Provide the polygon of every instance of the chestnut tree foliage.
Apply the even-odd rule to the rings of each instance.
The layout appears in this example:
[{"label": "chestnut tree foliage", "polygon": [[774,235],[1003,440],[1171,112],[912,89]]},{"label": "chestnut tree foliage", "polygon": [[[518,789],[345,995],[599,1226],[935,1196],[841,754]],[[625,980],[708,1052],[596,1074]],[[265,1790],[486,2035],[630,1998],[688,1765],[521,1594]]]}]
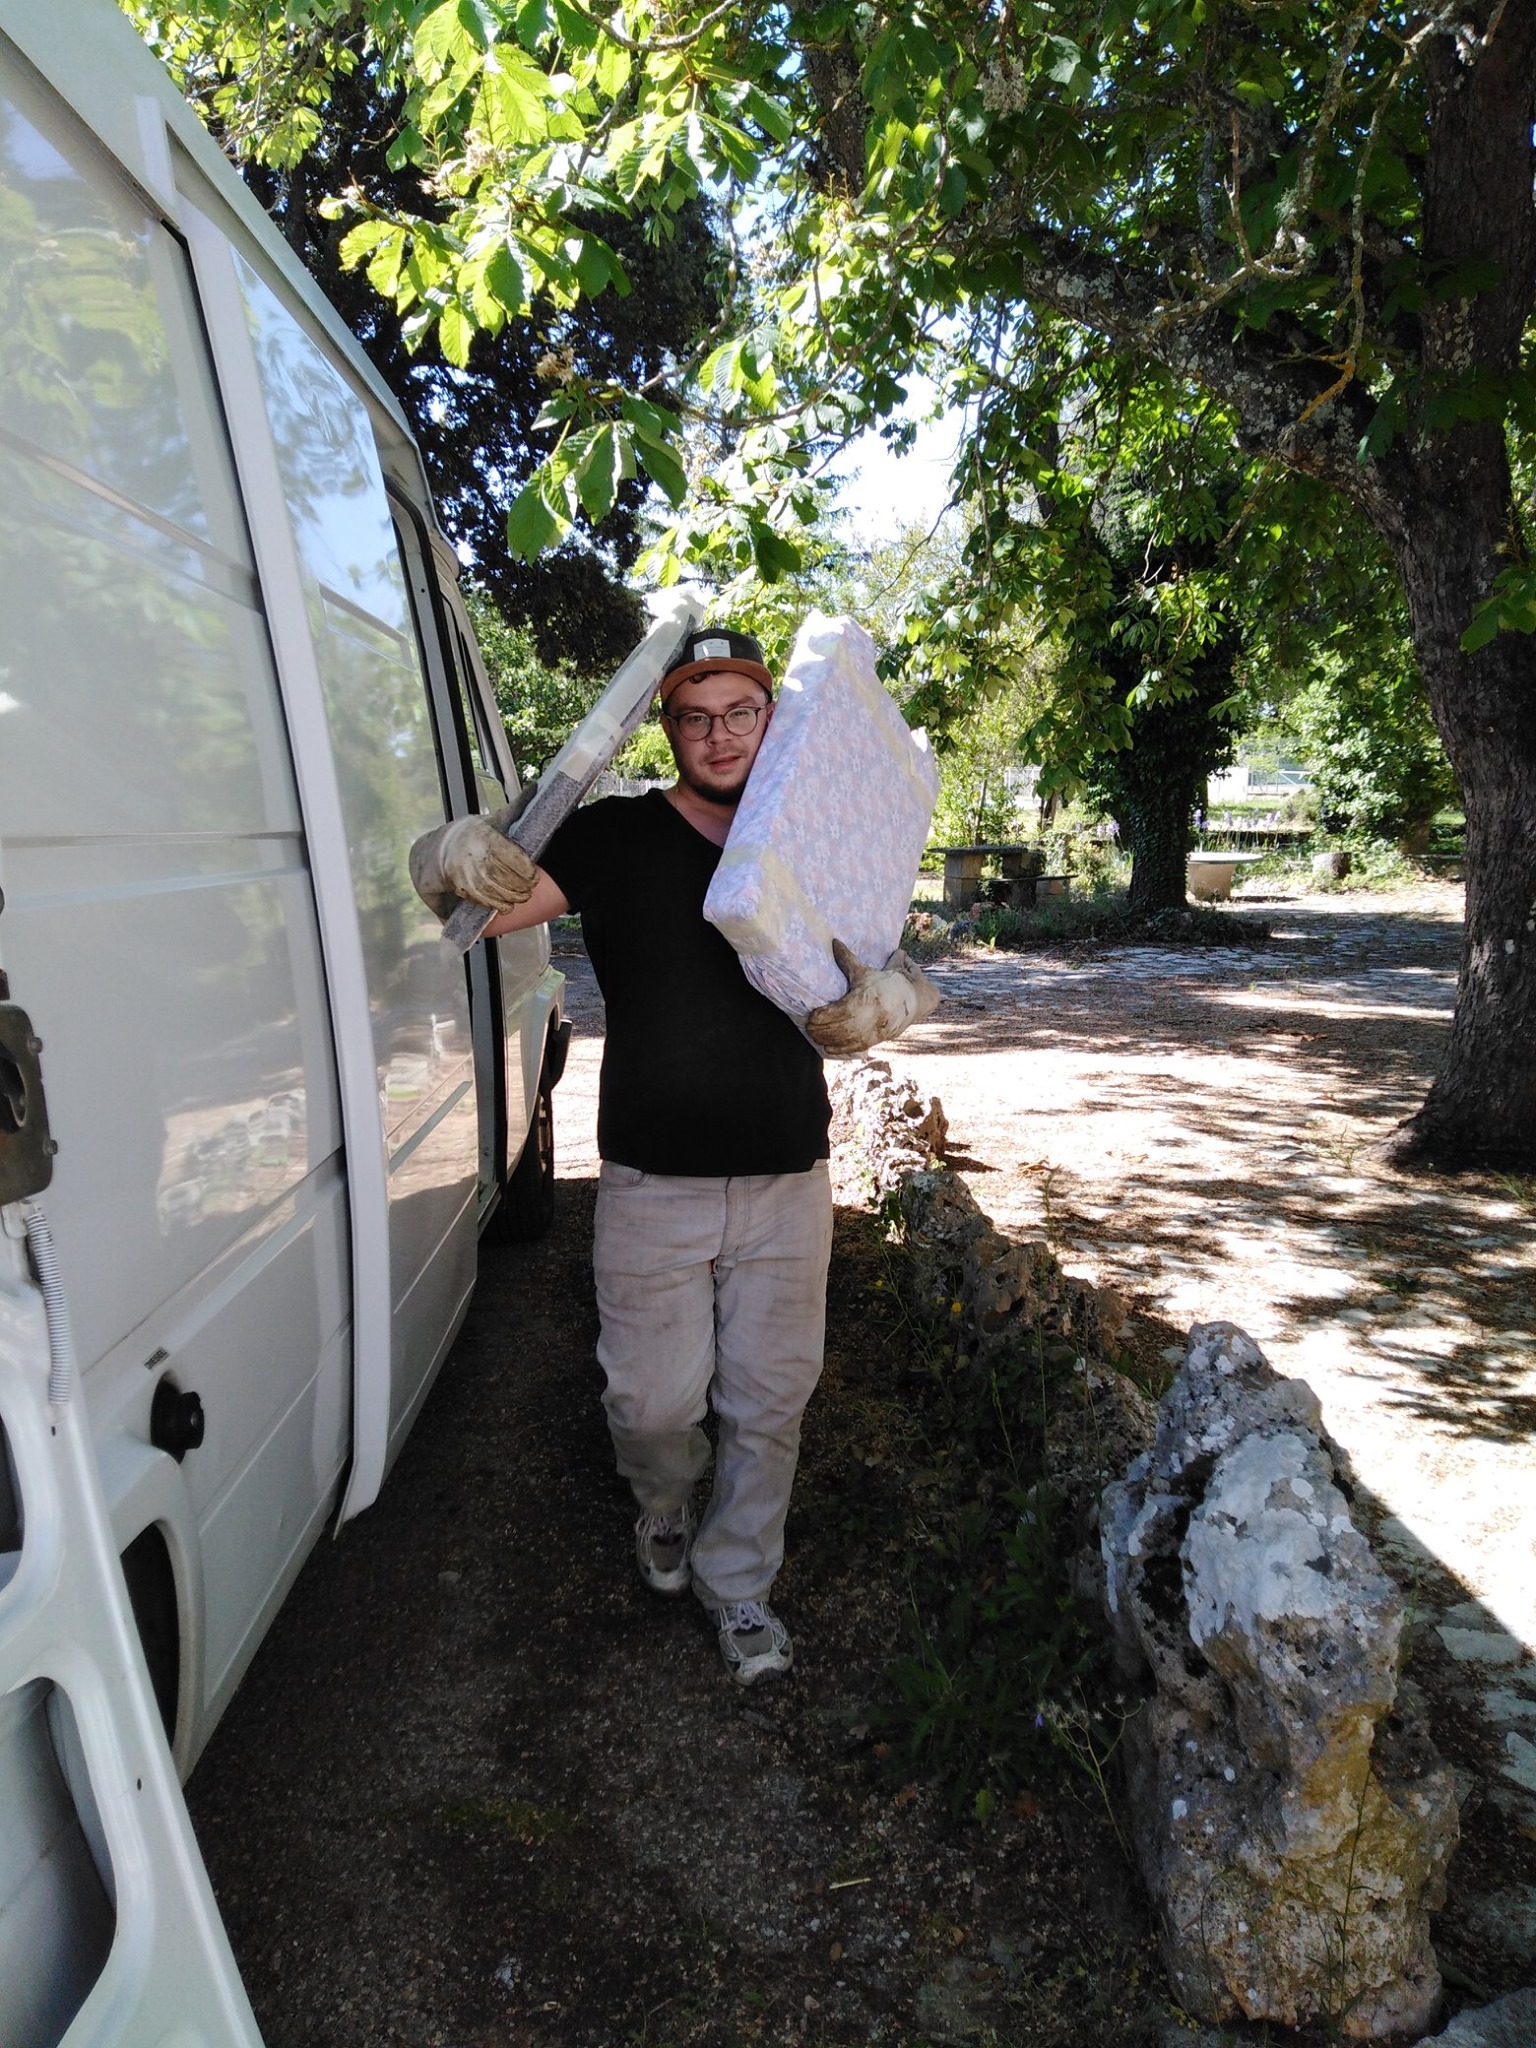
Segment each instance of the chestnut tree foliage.
[{"label": "chestnut tree foliage", "polygon": [[642,544],[642,481],[625,486],[599,521],[531,560],[508,551],[506,511],[543,452],[534,425],[547,400],[572,377],[641,387],[708,328],[717,314],[718,248],[703,206],[684,208],[664,242],[648,238],[642,220],[613,222],[610,229],[635,288],[567,301],[535,293],[523,318],[507,324],[466,363],[448,363],[438,347],[411,348],[394,304],[380,296],[361,267],[345,267],[340,250],[349,225],[331,203],[340,192],[373,212],[410,207],[421,199],[419,175],[393,149],[408,94],[406,81],[374,36],[365,7],[174,10],[126,1],[299,257],[342,313],[416,427],[443,526],[469,560],[479,588],[535,639],[535,666],[573,664],[591,690],[622,658],[643,628],[643,613],[625,578]]},{"label": "chestnut tree foliage", "polygon": [[[570,367],[547,392],[544,460],[512,505],[511,544],[531,559],[648,477],[672,506],[650,554],[651,574],[783,575],[820,506],[819,465],[838,440],[893,413],[914,367],[939,374],[973,418],[959,486],[984,503],[989,586],[957,589],[933,648],[940,685],[945,651],[1038,572],[1042,501],[1073,475],[1032,392],[1047,351],[1094,394],[1053,415],[1057,432],[1093,410],[1102,435],[1114,387],[1152,392],[1177,423],[1219,417],[1227,461],[1253,464],[1239,527],[1271,515],[1287,541],[1354,518],[1389,556],[1402,589],[1422,683],[1468,808],[1468,921],[1456,1017],[1441,1073],[1394,1147],[1401,1162],[1532,1164],[1536,1152],[1536,594],[1515,460],[1531,421],[1527,333],[1536,281],[1531,132],[1536,64],[1536,0],[1450,0],[1422,7],[1320,0],[920,0],[899,9],[849,0],[674,0],[210,0],[175,10],[129,1],[215,71],[220,120],[275,162],[298,161],[326,105],[328,65],[357,48],[401,97],[386,156],[411,186],[404,200],[346,186],[330,195],[348,261],[397,309],[407,341],[463,366],[539,303],[568,308],[629,285],[625,235],[637,224],[659,245],[700,201],[727,221],[732,254],[715,331],[643,380]],[[1223,570],[1170,561],[1135,596],[1167,628]],[[1220,622],[1214,597],[1206,643],[1169,631],[1136,687],[1178,697]]]}]

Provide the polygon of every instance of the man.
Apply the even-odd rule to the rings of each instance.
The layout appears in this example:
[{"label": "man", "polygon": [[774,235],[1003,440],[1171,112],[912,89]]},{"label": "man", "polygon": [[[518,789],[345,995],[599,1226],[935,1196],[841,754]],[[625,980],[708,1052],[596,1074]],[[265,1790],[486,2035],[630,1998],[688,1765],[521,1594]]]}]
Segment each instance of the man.
[{"label": "man", "polygon": [[[751,635],[711,626],[694,633],[660,684],[661,712],[678,772],[675,786],[631,799],[607,798],[570,815],[535,866],[486,819],[457,820],[412,848],[412,879],[440,916],[456,894],[497,909],[486,935],[513,932],[576,909],[608,1013],[597,1122],[600,1171],[594,1250],[605,1408],[618,1466],[637,1498],[636,1557],[645,1584],[664,1595],[693,1590],[713,1616],[726,1669],[743,1686],[790,1668],[794,1646],[766,1599],[779,1566],[804,1407],[820,1375],[832,1210],[827,1164],[829,1110],[819,1050],[858,1052],[936,1006],[937,990],[899,954],[879,973],[842,956],[851,991],[807,1020],[812,1040],[747,982],[731,946],[702,916],[704,898],[773,711],[771,676]],[[701,1424],[711,1400],[719,1423],[714,1485],[701,1523],[691,1497],[711,1457]]]}]

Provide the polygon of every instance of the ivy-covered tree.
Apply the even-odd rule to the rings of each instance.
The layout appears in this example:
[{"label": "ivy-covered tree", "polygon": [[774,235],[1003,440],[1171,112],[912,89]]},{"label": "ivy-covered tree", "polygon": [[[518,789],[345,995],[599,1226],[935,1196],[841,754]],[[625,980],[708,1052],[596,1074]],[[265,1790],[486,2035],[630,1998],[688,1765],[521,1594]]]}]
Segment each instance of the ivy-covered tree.
[{"label": "ivy-covered tree", "polygon": [[1127,744],[1090,760],[1084,780],[1088,797],[1115,818],[1121,846],[1133,857],[1128,899],[1133,910],[1151,912],[1184,906],[1193,814],[1211,773],[1232,761],[1239,713],[1233,670],[1240,640],[1230,629],[1209,643],[1189,664],[1179,695],[1158,695],[1138,688],[1131,672],[1140,665],[1130,652],[1112,658],[1131,701]]},{"label": "ivy-covered tree", "polygon": [[961,487],[971,524],[945,593],[908,625],[905,667],[911,711],[945,725],[975,693],[979,666],[989,691],[1000,687],[984,657],[1029,627],[1049,648],[1044,685],[1033,690],[1014,729],[1015,759],[1038,764],[1043,798],[1084,795],[1114,816],[1132,863],[1130,902],[1146,912],[1183,905],[1192,812],[1208,772],[1226,760],[1247,699],[1234,673],[1246,638],[1242,622],[1277,599],[1296,549],[1252,516],[1256,475],[1235,444],[1230,421],[1216,408],[1181,408],[1177,387],[1131,359],[1079,349],[1059,322],[1032,322],[977,378],[977,427]]}]

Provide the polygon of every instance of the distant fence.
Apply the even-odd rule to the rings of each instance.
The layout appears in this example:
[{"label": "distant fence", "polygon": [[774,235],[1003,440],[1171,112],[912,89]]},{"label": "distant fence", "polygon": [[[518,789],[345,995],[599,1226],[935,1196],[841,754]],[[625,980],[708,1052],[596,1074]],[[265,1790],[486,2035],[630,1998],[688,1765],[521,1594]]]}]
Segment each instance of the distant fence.
[{"label": "distant fence", "polygon": [[1239,823],[1214,820],[1195,834],[1195,843],[1203,851],[1258,851],[1278,850],[1303,851],[1313,836],[1312,828],[1304,824],[1258,821]]}]

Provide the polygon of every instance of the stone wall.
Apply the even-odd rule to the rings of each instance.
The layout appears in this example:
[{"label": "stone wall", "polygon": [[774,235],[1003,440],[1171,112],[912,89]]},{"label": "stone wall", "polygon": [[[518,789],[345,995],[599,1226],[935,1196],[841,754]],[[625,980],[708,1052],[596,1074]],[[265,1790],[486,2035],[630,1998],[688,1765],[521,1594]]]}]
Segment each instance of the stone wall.
[{"label": "stone wall", "polygon": [[1325,1434],[1311,1389],[1276,1375],[1247,1335],[1229,1324],[1196,1327],[1181,1372],[1156,1410],[1112,1363],[1127,1311],[1117,1295],[1064,1274],[1046,1243],[1013,1243],[996,1231],[962,1180],[942,1164],[944,1112],[876,1060],[837,1069],[832,1093],[842,1139],[856,1148],[878,1198],[894,1199],[910,1258],[914,1306],[941,1316],[958,1303],[960,1353],[980,1388],[1003,1349],[1027,1339],[1053,1367],[1058,1394],[1045,1430],[1048,1475],[1076,1517],[1078,1587],[1102,1603],[1128,1684],[1143,1694],[1122,1746],[1134,1846],[1158,1916],[1164,1961],[1182,2006],[1201,2019],[1327,2024],[1349,2040],[1416,2039],[1432,2021],[1441,1989],[1428,1933],[1458,1829],[1451,1775],[1427,1738],[1412,1690],[1400,1682],[1403,1599],[1350,1519],[1348,1471]]}]

